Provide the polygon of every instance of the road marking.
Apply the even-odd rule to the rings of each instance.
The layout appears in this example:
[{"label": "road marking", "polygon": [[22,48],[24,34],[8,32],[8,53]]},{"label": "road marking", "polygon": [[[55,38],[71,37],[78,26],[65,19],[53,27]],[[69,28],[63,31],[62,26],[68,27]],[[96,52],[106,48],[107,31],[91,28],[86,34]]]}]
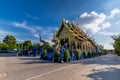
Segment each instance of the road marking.
[{"label": "road marking", "polygon": [[51,71],[38,75],[28,78],[25,80],[30,80],[40,77],[44,76],[51,73],[56,72],[61,70],[66,69],[70,67],[72,67],[77,65],[79,64],[75,64],[73,65],[72,63],[72,65],[64,67]]}]

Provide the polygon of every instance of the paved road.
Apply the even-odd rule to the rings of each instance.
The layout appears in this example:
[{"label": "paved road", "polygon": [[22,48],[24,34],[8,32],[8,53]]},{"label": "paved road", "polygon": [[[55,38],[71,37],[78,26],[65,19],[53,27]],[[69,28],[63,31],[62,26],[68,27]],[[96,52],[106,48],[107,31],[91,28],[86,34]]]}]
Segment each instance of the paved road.
[{"label": "paved road", "polygon": [[44,61],[42,61],[33,57],[17,57],[13,55],[8,56],[0,54],[0,74],[6,73],[7,74],[2,77],[4,78],[0,78],[0,80],[120,80],[120,57],[117,56],[113,54],[110,54],[94,58],[90,59],[81,60],[77,62],[69,63],[65,63],[61,64],[57,63],[52,63]]}]

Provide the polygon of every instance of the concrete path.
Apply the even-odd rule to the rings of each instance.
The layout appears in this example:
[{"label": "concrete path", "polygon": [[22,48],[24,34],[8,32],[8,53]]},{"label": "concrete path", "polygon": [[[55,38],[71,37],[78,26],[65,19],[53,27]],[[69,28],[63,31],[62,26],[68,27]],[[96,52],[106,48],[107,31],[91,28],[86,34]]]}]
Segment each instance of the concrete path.
[{"label": "concrete path", "polygon": [[110,54],[106,55],[94,58],[81,60],[76,62],[70,63],[61,63],[63,64],[56,63],[52,63],[44,61],[42,61],[33,57],[16,57],[15,55],[11,56],[6,56],[0,55],[0,72],[1,74],[5,73],[6,74],[5,76],[0,78],[0,79],[5,80],[120,80],[120,57],[117,56],[113,54]]}]

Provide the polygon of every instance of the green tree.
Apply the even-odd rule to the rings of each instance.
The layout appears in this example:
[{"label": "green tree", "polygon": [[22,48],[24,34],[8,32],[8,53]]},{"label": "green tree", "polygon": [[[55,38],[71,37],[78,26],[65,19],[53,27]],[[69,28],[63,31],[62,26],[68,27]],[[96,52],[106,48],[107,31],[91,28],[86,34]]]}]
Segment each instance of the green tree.
[{"label": "green tree", "polygon": [[0,41],[0,48],[2,48],[2,43]]},{"label": "green tree", "polygon": [[40,43],[36,43],[32,45],[35,46],[39,49],[38,50],[39,52],[41,48],[41,44]]},{"label": "green tree", "polygon": [[5,43],[2,43],[2,49],[7,50],[9,49],[9,45]]},{"label": "green tree", "polygon": [[16,48],[16,41],[15,37],[11,35],[8,35],[3,39],[3,43],[7,44],[9,47],[8,49],[12,49]]},{"label": "green tree", "polygon": [[45,48],[47,49],[51,49],[52,47],[49,43],[45,43]]},{"label": "green tree", "polygon": [[120,57],[120,34],[118,35],[116,35],[112,36],[112,37],[114,41],[113,46],[115,50],[115,51]]},{"label": "green tree", "polygon": [[26,40],[25,42],[24,40],[23,47],[26,51],[27,50],[31,47],[32,47],[32,43],[31,40]]}]

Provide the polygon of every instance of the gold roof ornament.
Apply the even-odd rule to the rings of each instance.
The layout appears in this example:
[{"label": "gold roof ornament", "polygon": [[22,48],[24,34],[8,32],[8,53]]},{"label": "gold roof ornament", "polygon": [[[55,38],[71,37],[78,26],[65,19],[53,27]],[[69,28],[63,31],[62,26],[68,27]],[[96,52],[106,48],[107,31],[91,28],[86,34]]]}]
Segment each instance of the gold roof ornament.
[{"label": "gold roof ornament", "polygon": [[70,21],[68,21],[68,27],[70,27]]},{"label": "gold roof ornament", "polygon": [[65,18],[62,19],[62,24],[66,23],[65,22]]},{"label": "gold roof ornament", "polygon": [[74,22],[72,22],[72,26],[74,26]]}]

